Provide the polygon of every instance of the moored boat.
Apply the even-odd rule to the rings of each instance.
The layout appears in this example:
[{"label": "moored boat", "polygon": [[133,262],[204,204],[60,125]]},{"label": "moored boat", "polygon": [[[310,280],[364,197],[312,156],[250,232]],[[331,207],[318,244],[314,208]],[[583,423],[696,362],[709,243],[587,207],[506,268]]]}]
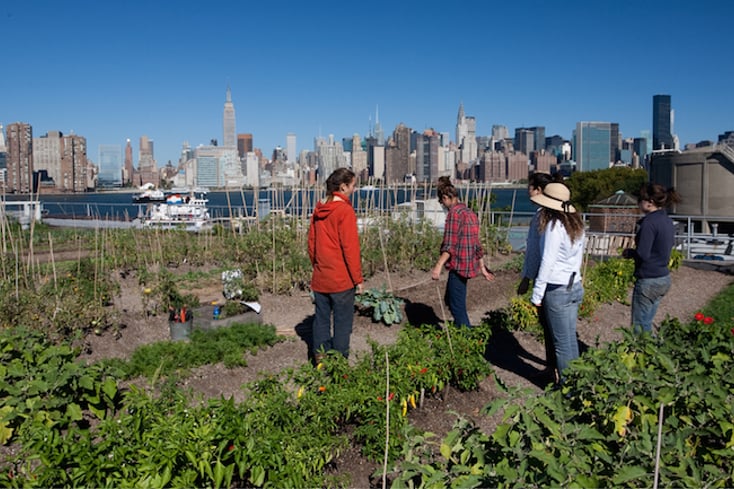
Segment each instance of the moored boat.
[{"label": "moored boat", "polygon": [[192,192],[186,196],[178,193],[168,195],[163,203],[154,203],[148,207],[147,211],[140,221],[143,228],[180,229],[196,232],[208,230],[214,226],[207,207],[208,201],[202,194]]},{"label": "moored boat", "polygon": [[140,187],[140,192],[133,195],[132,200],[135,203],[164,202],[166,199],[166,194],[161,190],[156,188],[151,184],[147,184]]}]

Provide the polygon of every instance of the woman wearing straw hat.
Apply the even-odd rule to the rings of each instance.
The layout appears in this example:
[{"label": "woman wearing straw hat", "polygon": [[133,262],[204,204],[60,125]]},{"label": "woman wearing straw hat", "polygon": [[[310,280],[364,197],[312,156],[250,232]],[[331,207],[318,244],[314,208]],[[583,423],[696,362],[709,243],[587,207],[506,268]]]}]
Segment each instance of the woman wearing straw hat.
[{"label": "woman wearing straw hat", "polygon": [[[529,224],[526,242],[521,281],[517,288],[517,295],[525,295],[529,289],[530,282],[535,280],[537,276],[541,257],[539,226],[540,211],[543,207],[538,207]],[[546,355],[546,369],[538,373],[538,377],[554,383],[558,380],[552,334],[546,320],[541,307],[538,311],[539,321],[543,329],[543,337]],[[539,172],[533,172],[528,179],[528,194],[530,198],[536,195],[542,194],[543,189],[550,183],[554,181],[550,174]]]},{"label": "woman wearing straw hat", "polygon": [[531,302],[541,308],[552,335],[560,383],[564,378],[563,373],[571,361],[579,356],[576,328],[579,307],[583,298],[583,290],[580,271],[583,257],[585,235],[583,221],[570,201],[570,191],[563,183],[548,183],[542,192],[531,197],[531,201],[542,207],[539,214],[539,222],[541,261],[533,286]]}]

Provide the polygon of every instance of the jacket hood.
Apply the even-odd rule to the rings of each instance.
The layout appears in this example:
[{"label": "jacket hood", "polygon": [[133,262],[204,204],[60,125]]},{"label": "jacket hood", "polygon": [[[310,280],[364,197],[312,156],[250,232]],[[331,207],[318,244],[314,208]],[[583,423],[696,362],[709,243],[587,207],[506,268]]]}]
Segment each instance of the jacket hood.
[{"label": "jacket hood", "polygon": [[349,199],[344,195],[335,193],[335,195],[339,195],[343,200],[334,199],[329,202],[324,202],[320,201],[317,203],[313,214],[315,219],[324,219],[326,218],[338,209],[342,208],[341,206],[345,204],[351,207],[351,203]]}]

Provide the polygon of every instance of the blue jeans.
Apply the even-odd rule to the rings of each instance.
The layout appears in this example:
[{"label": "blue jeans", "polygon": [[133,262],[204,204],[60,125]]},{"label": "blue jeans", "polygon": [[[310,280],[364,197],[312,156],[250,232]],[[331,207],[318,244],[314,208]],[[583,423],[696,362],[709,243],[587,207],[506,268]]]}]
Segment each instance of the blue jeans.
[{"label": "blue jeans", "polygon": [[652,333],[652,329],[653,321],[662,297],[668,292],[671,286],[671,278],[669,274],[663,277],[637,279],[633,289],[631,310],[632,316],[631,323],[633,330],[636,334],[645,333]]},{"label": "blue jeans", "polygon": [[472,327],[468,316],[466,304],[467,290],[467,279],[461,276],[454,271],[449,271],[445,295],[445,300],[454,319],[454,324],[458,326]]},{"label": "blue jeans", "polygon": [[[347,358],[349,353],[350,338],[353,324],[355,289],[350,289],[342,292],[332,293],[321,293],[314,291],[315,309],[315,315],[312,330],[313,350],[317,353],[323,351],[336,350]],[[332,314],[333,316],[333,335],[332,332]]]},{"label": "blue jeans", "polygon": [[562,383],[564,371],[573,360],[579,356],[578,342],[576,334],[576,326],[579,307],[583,299],[584,291],[580,282],[576,282],[570,289],[565,285],[548,285],[542,303],[544,314],[552,336],[558,370]]}]

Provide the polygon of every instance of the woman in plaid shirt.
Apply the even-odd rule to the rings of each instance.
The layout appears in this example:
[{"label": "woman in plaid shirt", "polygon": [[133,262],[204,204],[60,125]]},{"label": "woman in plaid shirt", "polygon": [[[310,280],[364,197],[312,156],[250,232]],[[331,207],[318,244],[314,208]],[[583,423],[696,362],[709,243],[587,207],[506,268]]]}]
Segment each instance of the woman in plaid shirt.
[{"label": "woman in plaid shirt", "polygon": [[449,272],[445,295],[445,299],[453,316],[455,325],[471,326],[466,307],[467,280],[481,274],[489,281],[494,280],[494,274],[486,268],[482,259],[484,251],[479,238],[479,223],[476,214],[465,205],[458,200],[458,193],[456,189],[451,183],[449,177],[440,177],[437,186],[437,193],[439,202],[448,209],[444,229],[444,233],[440,256],[432,271],[432,279],[438,280],[444,266]]}]

